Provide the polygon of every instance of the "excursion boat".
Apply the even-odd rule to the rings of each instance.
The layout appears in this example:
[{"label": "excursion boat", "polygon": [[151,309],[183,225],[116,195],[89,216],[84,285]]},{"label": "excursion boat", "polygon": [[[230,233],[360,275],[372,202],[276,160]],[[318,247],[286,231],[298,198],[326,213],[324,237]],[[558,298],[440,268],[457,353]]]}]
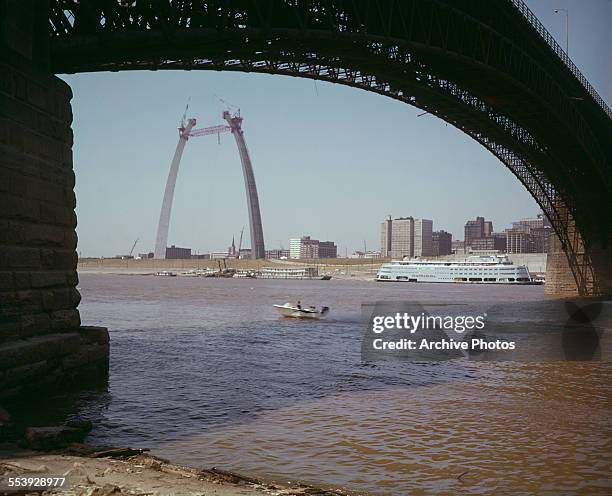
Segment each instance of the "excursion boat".
[{"label": "excursion boat", "polygon": [[319,311],[315,306],[303,307],[300,305],[295,305],[290,303],[286,303],[282,305],[275,304],[274,308],[284,317],[318,319],[329,313],[329,307],[323,306]]},{"label": "excursion boat", "polygon": [[455,283],[508,284],[520,284],[527,285],[540,283],[533,280],[526,265],[516,265],[505,255],[481,256],[469,256],[463,261],[411,259],[398,260],[383,264],[377,273],[375,280],[385,282],[422,282]]}]

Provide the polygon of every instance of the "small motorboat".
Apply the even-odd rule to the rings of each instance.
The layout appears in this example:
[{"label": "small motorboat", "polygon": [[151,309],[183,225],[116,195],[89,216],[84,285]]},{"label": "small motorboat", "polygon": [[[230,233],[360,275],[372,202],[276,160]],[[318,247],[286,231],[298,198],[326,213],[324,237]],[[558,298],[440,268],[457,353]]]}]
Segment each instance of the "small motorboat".
[{"label": "small motorboat", "polygon": [[163,271],[159,271],[154,274],[155,276],[170,277],[175,277],[178,275],[175,273],[170,271],[162,270]]},{"label": "small motorboat", "polygon": [[298,318],[318,319],[326,315],[329,311],[329,307],[323,306],[320,310],[313,306],[305,307],[299,304],[295,305],[290,303],[286,303],[282,305],[275,304],[274,307],[283,317]]}]

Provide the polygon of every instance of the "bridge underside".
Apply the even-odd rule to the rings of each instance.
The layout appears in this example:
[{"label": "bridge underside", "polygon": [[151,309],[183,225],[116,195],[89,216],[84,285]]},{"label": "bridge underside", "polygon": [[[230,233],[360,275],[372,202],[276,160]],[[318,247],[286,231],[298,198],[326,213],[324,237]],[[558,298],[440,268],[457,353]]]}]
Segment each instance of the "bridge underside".
[{"label": "bridge underside", "polygon": [[[121,30],[105,33],[103,45],[98,34],[82,34],[78,29],[68,40],[59,35],[52,46],[52,66],[58,72],[106,71],[148,69],[225,70],[287,75],[330,81],[378,93],[423,109],[460,129],[486,147],[506,165],[527,188],[549,218],[558,238],[578,294],[585,295],[606,293],[611,283],[609,274],[593,267],[591,253],[608,249],[612,235],[612,216],[609,209],[612,179],[610,167],[612,148],[605,134],[612,131],[609,108],[597,97],[593,97],[562,63],[554,64],[551,48],[538,37],[529,44],[522,40],[533,38],[533,27],[527,22],[518,22],[511,34],[497,21],[494,26],[484,24],[468,12],[425,1],[429,8],[391,7],[383,1],[382,21],[365,32],[350,32],[350,23],[320,26],[306,31],[294,21],[295,13],[284,12],[273,19],[286,26],[225,26],[222,31],[209,25],[156,29],[154,25],[130,35],[130,43],[126,44],[127,33]],[[508,1],[506,16],[511,17],[513,5]],[[557,289],[549,285],[549,292],[558,293]]]},{"label": "bridge underside", "polygon": [[48,25],[51,39],[37,41],[52,72],[110,71],[144,69],[199,69],[244,71],[307,77],[350,85],[404,101],[441,118],[470,135],[497,156],[527,188],[551,220],[580,295],[607,293],[608,275],[592,267],[591,253],[608,250],[612,233],[612,215],[609,208],[612,195],[612,123],[610,110],[528,9],[520,0],[507,0],[502,2],[433,0],[347,2],[324,0],[317,2],[294,2],[275,0],[235,0],[231,2],[179,1],[121,3],[95,0],[81,4],[72,0],[53,0],[49,9],[31,20],[36,29]]},{"label": "bridge underside", "polygon": [[83,379],[104,380],[108,365],[108,337],[104,330],[80,327],[74,201],[70,88],[52,74],[139,69],[200,69],[246,71],[306,77],[349,85],[400,100],[442,118],[482,144],[500,159],[528,189],[550,219],[557,236],[551,247],[547,291],[553,294],[612,295],[612,186],[612,123],[610,110],[519,0],[438,0],[298,1],[268,0],[125,2],[126,8],[111,0],[49,0],[48,9],[35,0],[4,0],[1,5],[0,33],[0,399]]}]

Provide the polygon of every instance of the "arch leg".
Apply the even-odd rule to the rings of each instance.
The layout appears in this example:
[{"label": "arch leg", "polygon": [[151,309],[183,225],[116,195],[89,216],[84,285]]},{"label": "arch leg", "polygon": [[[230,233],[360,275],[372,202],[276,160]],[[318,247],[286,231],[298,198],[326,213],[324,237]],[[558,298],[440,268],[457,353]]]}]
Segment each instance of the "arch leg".
[{"label": "arch leg", "polygon": [[189,119],[186,127],[179,129],[179,139],[171,165],[165,189],[160,215],[157,232],[154,256],[155,259],[165,259],[169,228],[172,205],[177,176],[181,158],[191,130],[196,124],[196,119]]},{"label": "arch leg", "polygon": [[257,190],[254,174],[251,162],[241,126],[242,118],[239,116],[232,116],[226,111],[223,116],[230,126],[238,148],[241,160],[246,192],[250,226],[251,248],[251,259],[265,259],[265,249],[261,216]]}]

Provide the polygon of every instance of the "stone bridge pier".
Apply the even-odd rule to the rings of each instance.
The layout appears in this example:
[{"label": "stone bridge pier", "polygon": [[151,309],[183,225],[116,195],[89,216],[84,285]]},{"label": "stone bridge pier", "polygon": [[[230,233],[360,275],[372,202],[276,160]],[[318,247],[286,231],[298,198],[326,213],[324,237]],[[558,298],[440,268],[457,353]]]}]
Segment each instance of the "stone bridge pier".
[{"label": "stone bridge pier", "polygon": [[[582,267],[581,272],[584,280],[580,282],[580,277],[576,277],[569,262],[567,252],[564,248],[558,236],[552,233],[549,240],[549,249],[547,258],[546,279],[545,293],[550,296],[571,298],[583,296],[608,298],[612,296],[612,244],[595,243],[586,250],[581,240],[577,241],[576,258],[577,267]],[[571,224],[567,227],[571,231],[575,230],[575,226]],[[572,232],[569,238],[574,238]]]},{"label": "stone bridge pier", "polygon": [[80,326],[76,244],[75,181],[72,162],[71,93],[69,86],[48,71],[46,12],[27,1],[0,1],[0,348],[0,402],[16,397],[75,386],[105,382],[108,374],[109,341],[106,328]]}]

